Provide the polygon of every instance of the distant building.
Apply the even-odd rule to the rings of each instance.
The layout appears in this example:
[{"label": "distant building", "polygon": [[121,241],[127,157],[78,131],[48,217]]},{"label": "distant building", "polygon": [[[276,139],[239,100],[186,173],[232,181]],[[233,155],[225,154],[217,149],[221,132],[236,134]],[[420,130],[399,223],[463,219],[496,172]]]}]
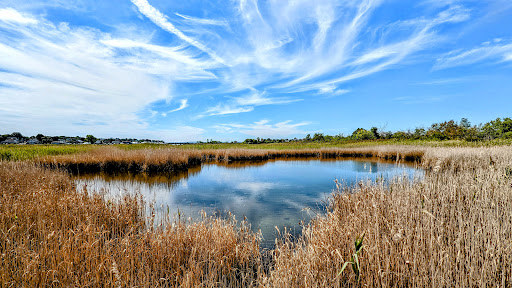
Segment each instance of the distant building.
[{"label": "distant building", "polygon": [[28,140],[27,143],[27,144],[31,145],[40,144],[40,141],[39,140],[35,138],[32,138]]},{"label": "distant building", "polygon": [[60,140],[56,141],[52,141],[51,144],[54,145],[61,145],[66,144],[64,141]]},{"label": "distant building", "polygon": [[4,141],[1,142],[1,144],[19,144],[19,140],[17,138],[13,137],[10,137],[8,138]]}]

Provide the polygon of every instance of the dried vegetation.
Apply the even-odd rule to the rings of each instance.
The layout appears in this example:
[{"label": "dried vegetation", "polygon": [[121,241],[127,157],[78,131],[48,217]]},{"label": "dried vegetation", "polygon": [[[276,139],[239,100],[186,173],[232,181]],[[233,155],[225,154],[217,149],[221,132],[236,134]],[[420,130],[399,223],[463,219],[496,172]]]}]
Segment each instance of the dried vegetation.
[{"label": "dried vegetation", "polygon": [[[243,286],[280,287],[512,287],[512,148],[507,146],[486,148],[440,148],[387,146],[371,148],[302,150],[298,151],[230,150],[195,151],[174,150],[154,151],[148,150],[120,152],[116,149],[88,154],[43,159],[43,166],[67,168],[80,163],[100,166],[135,162],[144,172],[149,165],[189,164],[191,158],[200,161],[236,161],[308,156],[323,157],[376,157],[393,160],[419,160],[426,172],[424,177],[415,181],[397,179],[389,183],[360,183],[355,187],[341,187],[332,195],[330,208],[307,225],[299,239],[278,239],[274,250],[264,253],[259,250],[258,236],[251,232],[247,224],[206,217],[198,222],[171,221],[162,226],[147,224],[145,206],[141,199],[133,196],[111,202],[94,193],[78,192],[67,174],[38,167],[28,163],[0,162],[0,286],[31,286],[196,287],[239,287]],[[353,243],[363,235],[364,239],[358,251]]]}]

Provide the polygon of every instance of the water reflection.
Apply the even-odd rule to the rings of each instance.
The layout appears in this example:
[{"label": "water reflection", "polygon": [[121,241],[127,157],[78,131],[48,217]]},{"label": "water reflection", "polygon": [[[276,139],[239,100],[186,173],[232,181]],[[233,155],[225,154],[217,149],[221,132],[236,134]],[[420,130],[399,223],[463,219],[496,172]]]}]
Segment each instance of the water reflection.
[{"label": "water reflection", "polygon": [[411,167],[389,163],[355,160],[317,160],[280,160],[256,163],[252,165],[249,163],[219,164],[205,164],[185,173],[173,175],[98,175],[80,176],[77,181],[79,190],[86,186],[89,191],[105,191],[108,197],[117,197],[124,194],[137,192],[143,195],[148,202],[154,201],[158,215],[168,210],[172,215],[180,211],[180,215],[199,219],[201,210],[222,215],[228,210],[240,220],[246,217],[256,232],[260,229],[265,240],[262,246],[270,246],[274,241],[276,225],[281,230],[285,226],[296,232],[301,232],[299,222],[308,221],[314,214],[322,211],[328,197],[335,188],[334,180],[339,179],[347,185],[354,185],[357,181],[380,178],[389,179],[398,175],[407,175],[411,178],[418,171]]}]

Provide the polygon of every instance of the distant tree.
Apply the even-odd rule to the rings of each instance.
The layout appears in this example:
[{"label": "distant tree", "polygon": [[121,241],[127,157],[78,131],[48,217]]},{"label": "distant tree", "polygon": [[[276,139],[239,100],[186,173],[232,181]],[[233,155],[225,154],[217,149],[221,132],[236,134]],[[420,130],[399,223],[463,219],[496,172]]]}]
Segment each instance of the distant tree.
[{"label": "distant tree", "polygon": [[421,139],[425,137],[426,135],[426,130],[423,128],[416,128],[413,134],[413,139]]},{"label": "distant tree", "polygon": [[508,118],[504,118],[502,122],[502,129],[501,129],[503,134],[505,134],[511,132],[512,132],[512,119],[507,117]]},{"label": "distant tree", "polygon": [[315,133],[312,139],[312,141],[319,142],[323,142],[324,140],[324,134],[322,133]]},{"label": "distant tree", "polygon": [[41,140],[42,143],[45,144],[49,144],[53,141],[52,137],[48,136],[43,136]]},{"label": "distant tree", "polygon": [[496,118],[496,119],[486,123],[483,125],[480,132],[483,139],[488,140],[495,139],[499,137],[503,134],[502,127],[503,129],[502,124],[503,124],[501,118]]},{"label": "distant tree", "polygon": [[244,139],[246,140],[242,143],[249,144],[256,144],[256,140],[254,139],[247,138],[249,139]]},{"label": "distant tree", "polygon": [[372,140],[376,139],[375,135],[370,131],[362,128],[357,128],[352,134],[352,139],[357,140]]},{"label": "distant tree", "polygon": [[461,118],[459,126],[463,128],[467,129],[471,127],[471,125],[470,121],[466,118]]},{"label": "distant tree", "polygon": [[92,135],[86,135],[85,139],[86,139],[87,142],[91,143],[95,143],[97,139],[97,138]]},{"label": "distant tree", "polygon": [[11,132],[11,137],[14,137],[18,139],[22,139],[25,137],[19,132],[13,132],[12,134]]},{"label": "distant tree", "polygon": [[37,134],[36,137],[37,140],[41,142],[42,142],[43,138],[44,137],[46,137],[42,134]]},{"label": "distant tree", "polygon": [[436,123],[432,124],[430,128],[427,132],[427,136],[432,139],[438,140],[459,139],[464,136],[464,130],[453,120],[449,120],[451,121],[447,121],[440,123]]},{"label": "distant tree", "polygon": [[380,138],[380,136],[378,132],[378,128],[376,127],[372,127],[370,130],[377,140],[378,139]]},{"label": "distant tree", "polygon": [[307,134],[304,140],[306,141],[310,141],[311,139],[311,135],[309,134]]},{"label": "distant tree", "polygon": [[411,134],[403,131],[398,131],[392,134],[392,138],[398,140],[404,140],[409,139],[413,136]]},{"label": "distant tree", "polygon": [[381,139],[391,139],[393,134],[391,131],[387,131],[385,132],[380,132],[379,134]]}]

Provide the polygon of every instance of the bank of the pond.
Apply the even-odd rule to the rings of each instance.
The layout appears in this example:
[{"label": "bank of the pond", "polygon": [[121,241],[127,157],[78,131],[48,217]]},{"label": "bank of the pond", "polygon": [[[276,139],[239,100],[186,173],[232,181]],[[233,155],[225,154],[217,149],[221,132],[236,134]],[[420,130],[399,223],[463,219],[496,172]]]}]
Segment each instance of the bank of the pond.
[{"label": "bank of the pond", "polygon": [[373,158],[385,160],[412,162],[420,163],[424,153],[424,148],[405,146],[383,146],[367,148],[331,148],[313,149],[279,150],[233,149],[201,150],[172,148],[127,150],[114,147],[103,147],[83,153],[70,155],[50,156],[36,159],[36,162],[46,168],[65,170],[74,174],[85,173],[146,173],[150,174],[161,173],[168,173],[184,171],[204,163],[226,163],[250,161],[263,161],[275,159],[294,159],[299,158],[322,159],[365,158]]}]

